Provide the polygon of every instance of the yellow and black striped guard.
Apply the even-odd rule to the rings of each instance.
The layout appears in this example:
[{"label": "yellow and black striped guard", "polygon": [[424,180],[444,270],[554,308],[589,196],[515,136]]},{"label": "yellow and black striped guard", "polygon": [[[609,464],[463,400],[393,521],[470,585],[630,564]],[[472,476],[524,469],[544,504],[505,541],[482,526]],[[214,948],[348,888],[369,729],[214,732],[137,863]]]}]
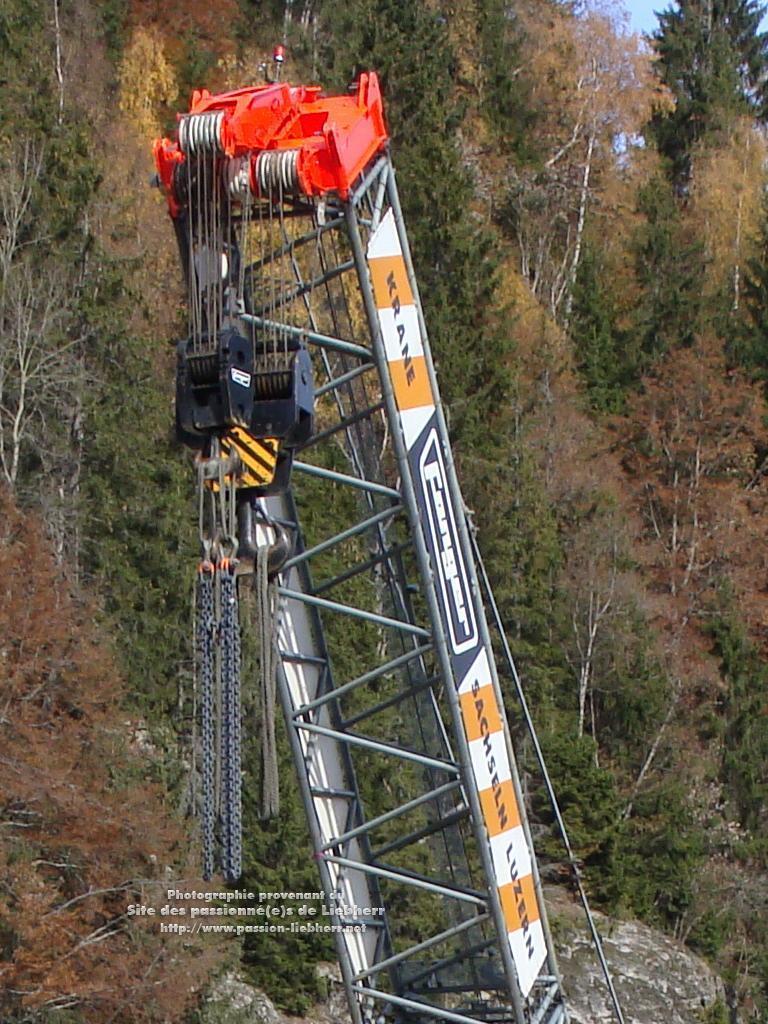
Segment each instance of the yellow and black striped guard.
[{"label": "yellow and black striped guard", "polygon": [[239,456],[241,463],[241,472],[237,480],[237,486],[242,488],[263,487],[273,483],[280,446],[280,440],[273,438],[255,438],[242,427],[231,427],[221,438],[222,455],[229,455],[233,448]]}]

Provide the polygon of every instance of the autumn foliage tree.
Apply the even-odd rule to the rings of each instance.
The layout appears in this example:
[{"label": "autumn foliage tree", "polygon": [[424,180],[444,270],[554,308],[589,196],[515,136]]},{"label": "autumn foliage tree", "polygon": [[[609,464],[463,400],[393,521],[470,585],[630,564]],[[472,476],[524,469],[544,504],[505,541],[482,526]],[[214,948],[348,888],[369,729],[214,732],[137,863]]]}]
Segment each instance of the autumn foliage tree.
[{"label": "autumn foliage tree", "polygon": [[134,923],[125,913],[130,903],[156,902],[164,887],[188,867],[190,843],[157,787],[145,782],[145,765],[130,745],[136,726],[121,708],[121,685],[113,656],[93,625],[93,609],[73,595],[51,555],[45,533],[36,519],[21,514],[5,491],[0,506],[0,672],[2,755],[0,759],[0,937],[0,1004],[3,1020],[39,1020],[44,1012],[72,1010],[80,1021],[170,1022],[180,1020],[220,956],[216,950],[191,949]]},{"label": "autumn foliage tree", "polygon": [[[752,589],[765,564],[755,545],[760,529],[764,498],[758,473],[765,403],[738,374],[726,374],[723,350],[712,340],[700,339],[693,349],[673,352],[664,362],[655,376],[646,378],[644,392],[632,400],[627,426],[625,465],[644,512],[647,534],[656,543],[658,579],[671,594],[683,597],[690,607],[700,611],[702,599],[727,572],[743,589]],[[761,617],[760,605],[754,607],[755,625]]]},{"label": "autumn foliage tree", "polygon": [[520,22],[525,32],[524,65],[532,79],[530,102],[536,114],[537,159],[523,166],[513,166],[501,221],[517,242],[521,271],[534,293],[554,317],[569,322],[573,303],[573,290],[584,251],[589,219],[594,215],[606,220],[611,208],[611,182],[620,171],[620,155],[631,147],[654,109],[665,105],[666,93],[653,76],[650,55],[637,36],[623,34],[617,13],[608,5],[591,5],[581,18],[574,18],[563,5],[521,4]]},{"label": "autumn foliage tree", "polygon": [[671,90],[675,103],[671,110],[657,112],[651,123],[651,132],[661,153],[668,162],[672,179],[679,190],[686,190],[691,177],[693,150],[697,143],[725,128],[741,115],[747,114],[763,122],[768,114],[768,92],[766,88],[766,69],[768,65],[768,37],[759,27],[767,6],[755,0],[681,0],[659,14],[659,30],[652,37],[658,59],[655,65],[661,81]]}]

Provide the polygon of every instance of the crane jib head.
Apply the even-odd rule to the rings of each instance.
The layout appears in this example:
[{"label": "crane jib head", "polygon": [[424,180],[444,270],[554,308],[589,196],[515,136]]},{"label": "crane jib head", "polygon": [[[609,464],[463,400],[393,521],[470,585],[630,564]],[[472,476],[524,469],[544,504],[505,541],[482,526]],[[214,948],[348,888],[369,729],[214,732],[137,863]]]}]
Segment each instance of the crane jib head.
[{"label": "crane jib head", "polygon": [[316,218],[318,202],[347,200],[355,183],[388,144],[378,79],[374,73],[363,73],[350,95],[325,96],[318,86],[293,86],[280,82],[213,95],[204,89],[194,92],[189,110],[180,114],[174,139],[158,139],[154,146],[158,186],[163,190],[174,225],[188,296],[189,334],[177,347],[176,408],[178,439],[208,457],[214,440],[238,457],[242,472],[238,485],[266,495],[287,487],[293,450],[311,436],[314,406],[311,360],[299,335],[260,324],[259,320],[285,321],[292,301],[302,296],[280,282],[276,295],[274,264],[255,257],[257,246],[272,246],[271,230],[256,224],[257,217],[303,216]]},{"label": "crane jib head", "polygon": [[389,138],[384,120],[382,100],[376,73],[361,73],[353,95],[325,96],[318,86],[291,86],[284,82],[213,95],[204,90],[194,92],[189,112],[178,115],[177,139],[159,138],[153,146],[159,182],[167,198],[172,217],[181,216],[188,200],[184,193],[184,166],[190,158],[202,153],[215,154],[222,177],[232,194],[243,199],[246,195],[261,196],[274,185],[292,189],[305,196],[337,195],[346,200],[352,186],[372,159],[386,147]]}]

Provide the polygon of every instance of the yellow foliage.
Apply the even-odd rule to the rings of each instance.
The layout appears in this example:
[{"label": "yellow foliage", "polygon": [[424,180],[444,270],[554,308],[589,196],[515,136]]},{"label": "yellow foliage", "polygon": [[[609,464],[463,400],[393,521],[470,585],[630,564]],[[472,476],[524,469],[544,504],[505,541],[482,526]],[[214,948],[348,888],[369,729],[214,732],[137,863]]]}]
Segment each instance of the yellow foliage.
[{"label": "yellow foliage", "polygon": [[570,369],[570,350],[565,333],[531,291],[527,283],[517,269],[515,258],[509,257],[503,261],[498,272],[499,288],[501,299],[511,312],[510,335],[514,343],[515,357],[524,373],[534,376],[546,368],[561,375]]},{"label": "yellow foliage", "polygon": [[173,68],[167,59],[161,34],[153,27],[137,27],[126,49],[119,68],[119,106],[142,137],[153,138],[160,134],[160,108],[174,103],[178,96],[178,86]]},{"label": "yellow foliage", "polygon": [[691,224],[698,238],[703,242],[708,260],[707,269],[708,290],[712,295],[726,285],[731,288],[733,305],[738,306],[740,267],[752,253],[760,221],[767,150],[765,138],[749,119],[742,119],[734,124],[718,146],[702,146],[693,156]]},{"label": "yellow foliage", "polygon": [[667,93],[653,74],[653,54],[638,36],[625,33],[620,9],[609,3],[592,3],[582,17],[574,17],[565,9],[544,6],[534,0],[529,0],[519,6],[518,18],[525,32],[527,65],[533,86],[532,101],[537,111],[537,134],[551,152],[546,165],[558,164],[566,154],[570,160],[582,149],[578,140],[591,136],[609,159],[614,159],[617,140],[631,140],[644,126],[654,109],[665,107],[669,101]]}]

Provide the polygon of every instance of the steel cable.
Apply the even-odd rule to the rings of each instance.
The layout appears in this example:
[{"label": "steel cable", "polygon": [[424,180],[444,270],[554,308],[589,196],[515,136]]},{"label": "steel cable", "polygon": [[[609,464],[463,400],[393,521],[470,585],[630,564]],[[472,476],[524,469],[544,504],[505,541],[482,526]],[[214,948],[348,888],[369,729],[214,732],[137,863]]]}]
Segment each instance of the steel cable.
[{"label": "steel cable", "polygon": [[559,829],[570,868],[586,917],[590,933],[616,1019],[620,1024],[624,1024],[623,1012],[606,958],[601,938],[599,934],[583,883],[579,866],[570,842],[569,836],[546,764],[544,756],[516,666],[509,645],[500,611],[494,597],[475,535],[473,522],[466,520],[472,548],[486,602],[494,621],[523,715],[534,749],[553,813]]}]

